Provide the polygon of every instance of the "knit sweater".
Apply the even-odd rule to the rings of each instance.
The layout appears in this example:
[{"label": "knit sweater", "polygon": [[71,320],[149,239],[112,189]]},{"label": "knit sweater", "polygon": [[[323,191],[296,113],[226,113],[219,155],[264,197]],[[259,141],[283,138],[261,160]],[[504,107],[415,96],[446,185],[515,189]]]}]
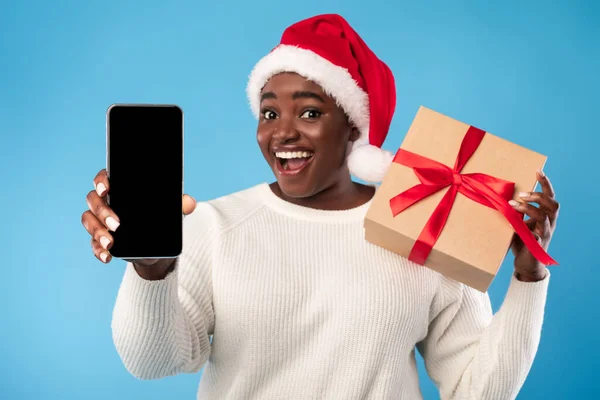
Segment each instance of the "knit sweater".
[{"label": "knit sweater", "polygon": [[531,367],[540,340],[549,276],[537,283],[525,283],[512,278],[501,308],[494,316],[488,296],[364,240],[363,218],[370,203],[343,212],[310,209],[281,200],[266,183],[200,204],[184,221],[184,248],[173,272],[161,281],[143,280],[128,263],[115,304],[112,327],[115,346],[128,372],[141,379],[157,379],[178,374],[202,372],[197,399],[299,399],[306,400],[421,399],[415,353],[417,348],[423,357],[428,374],[440,390],[441,399],[514,400]]}]

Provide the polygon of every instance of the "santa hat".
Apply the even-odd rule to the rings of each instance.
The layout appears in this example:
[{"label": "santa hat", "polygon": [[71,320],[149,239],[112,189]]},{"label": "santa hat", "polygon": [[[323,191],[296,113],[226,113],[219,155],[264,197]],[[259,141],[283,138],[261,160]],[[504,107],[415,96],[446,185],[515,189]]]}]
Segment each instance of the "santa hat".
[{"label": "santa hat", "polygon": [[366,182],[381,182],[393,159],[393,154],[381,148],[387,135],[396,106],[396,94],[394,77],[389,67],[376,56],[343,17],[333,14],[313,16],[289,26],[284,32],[278,45],[257,63],[250,75],[247,90],[250,105],[253,113],[258,118],[260,111],[260,102],[261,90],[271,77],[282,72],[294,72],[320,85],[326,94],[334,98],[360,132],[360,138],[353,144],[348,157],[348,166],[352,174]]}]

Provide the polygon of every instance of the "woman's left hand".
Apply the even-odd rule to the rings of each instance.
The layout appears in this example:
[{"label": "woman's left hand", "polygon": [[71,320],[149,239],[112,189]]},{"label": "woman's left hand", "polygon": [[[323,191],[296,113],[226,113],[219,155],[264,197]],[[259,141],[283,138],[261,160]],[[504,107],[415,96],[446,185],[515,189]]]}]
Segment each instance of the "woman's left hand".
[{"label": "woman's left hand", "polygon": [[[509,201],[516,211],[523,213],[530,218],[525,222],[543,248],[547,250],[555,229],[559,211],[559,204],[555,198],[555,194],[549,179],[542,171],[537,172],[537,179],[541,186],[542,191],[530,193],[519,193],[522,202]],[[514,263],[515,271],[515,275],[519,280],[529,282],[536,282],[542,280],[546,277],[546,267],[542,264],[531,254],[518,235],[515,235],[511,247],[515,258]],[[529,203],[537,203],[539,207],[535,206]]]}]

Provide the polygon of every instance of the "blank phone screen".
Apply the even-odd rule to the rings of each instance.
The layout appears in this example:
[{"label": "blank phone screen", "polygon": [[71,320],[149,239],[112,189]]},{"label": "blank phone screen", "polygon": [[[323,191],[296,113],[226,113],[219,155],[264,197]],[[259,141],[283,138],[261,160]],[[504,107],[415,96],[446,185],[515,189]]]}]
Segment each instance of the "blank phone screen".
[{"label": "blank phone screen", "polygon": [[109,180],[108,204],[119,218],[120,226],[113,232],[114,242],[110,252],[113,257],[126,259],[153,258],[175,258],[181,253],[182,243],[183,148],[183,112],[178,106],[133,105],[114,105],[107,111],[107,169]]}]

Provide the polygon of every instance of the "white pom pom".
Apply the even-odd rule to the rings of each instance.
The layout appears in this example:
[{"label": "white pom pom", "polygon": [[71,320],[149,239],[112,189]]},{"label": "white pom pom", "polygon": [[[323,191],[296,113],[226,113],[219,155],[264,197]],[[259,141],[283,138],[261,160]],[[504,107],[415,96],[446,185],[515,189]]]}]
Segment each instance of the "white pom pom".
[{"label": "white pom pom", "polygon": [[378,183],[382,181],[390,166],[393,161],[394,155],[390,152],[369,144],[357,144],[352,149],[348,156],[347,163],[351,174],[366,182],[374,183]]}]

